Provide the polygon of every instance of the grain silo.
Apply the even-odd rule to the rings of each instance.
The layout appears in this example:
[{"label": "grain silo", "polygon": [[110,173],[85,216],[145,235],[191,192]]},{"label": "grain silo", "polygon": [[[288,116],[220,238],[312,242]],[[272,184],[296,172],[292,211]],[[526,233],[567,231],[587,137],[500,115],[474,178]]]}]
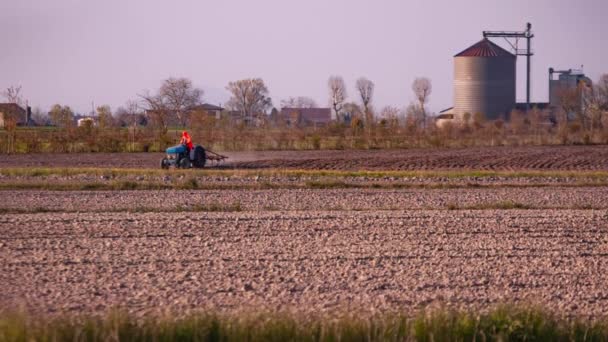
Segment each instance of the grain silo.
[{"label": "grain silo", "polygon": [[464,112],[473,115],[477,113],[482,113],[490,120],[506,117],[515,106],[516,102],[516,56],[487,39],[487,37],[454,56],[454,105],[453,112],[456,119],[462,120]]}]

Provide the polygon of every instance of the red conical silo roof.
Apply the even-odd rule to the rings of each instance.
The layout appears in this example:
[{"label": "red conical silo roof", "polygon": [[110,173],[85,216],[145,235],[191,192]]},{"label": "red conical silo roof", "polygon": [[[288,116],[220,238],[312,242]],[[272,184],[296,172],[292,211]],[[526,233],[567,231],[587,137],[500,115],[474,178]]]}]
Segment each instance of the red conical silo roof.
[{"label": "red conical silo roof", "polygon": [[506,56],[515,57],[512,53],[508,51],[486,38],[485,38],[461,52],[455,55],[454,57],[502,57]]}]

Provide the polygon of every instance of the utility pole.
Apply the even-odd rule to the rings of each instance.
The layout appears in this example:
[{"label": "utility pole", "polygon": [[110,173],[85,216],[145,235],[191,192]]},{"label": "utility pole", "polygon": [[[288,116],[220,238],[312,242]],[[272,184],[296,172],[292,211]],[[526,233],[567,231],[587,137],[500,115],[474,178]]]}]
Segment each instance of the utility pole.
[{"label": "utility pole", "polygon": [[[531,23],[527,23],[526,31],[483,31],[484,38],[493,37],[501,37],[505,39],[513,49],[516,56],[526,56],[526,62],[527,66],[526,75],[526,112],[530,111],[531,79],[531,58],[533,55],[531,48],[531,41],[534,36],[531,30]],[[526,39],[526,49],[518,49],[519,38]],[[514,42],[507,38],[515,38]]]},{"label": "utility pole", "polygon": [[531,84],[530,80],[531,76],[531,58],[532,54],[531,49],[531,39],[533,36],[531,32],[531,23],[527,23],[527,30],[525,31],[527,43],[527,51],[526,55],[527,63],[527,69],[526,92],[526,112],[530,111],[530,92]]}]

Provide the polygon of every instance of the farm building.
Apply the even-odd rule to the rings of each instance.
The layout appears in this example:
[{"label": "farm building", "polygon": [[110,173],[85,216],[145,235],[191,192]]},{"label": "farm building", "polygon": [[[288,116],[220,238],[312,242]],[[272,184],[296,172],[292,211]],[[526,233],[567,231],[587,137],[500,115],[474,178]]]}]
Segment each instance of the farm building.
[{"label": "farm building", "polygon": [[224,111],[224,107],[218,106],[212,104],[204,103],[204,104],[191,108],[192,114],[195,113],[199,112],[204,113],[209,117],[214,118],[218,121],[221,117],[221,113]]},{"label": "farm building", "polygon": [[[203,113],[211,117],[219,120],[224,110],[222,107],[206,103],[196,106],[194,106],[188,109],[185,114],[188,115],[194,115],[198,114]],[[181,124],[179,120],[176,112],[171,110],[166,110],[166,117],[167,123],[171,126],[177,126]],[[145,110],[145,116],[148,118],[156,113],[156,111],[152,109]]]},{"label": "farm building", "polygon": [[91,117],[82,117],[76,119],[77,125],[79,127],[92,126],[96,126],[97,124],[95,118]]},{"label": "farm building", "polygon": [[[592,87],[592,81],[580,70],[569,69],[567,70],[556,70],[550,67],[549,72],[549,105],[552,110],[558,110],[568,108],[568,111],[577,111],[584,110],[585,102],[585,96],[588,95]],[[565,113],[570,117],[574,116],[574,113]],[[558,75],[557,79],[553,78],[556,73]],[[578,103],[563,103],[574,101]]]},{"label": "farm building", "polygon": [[284,121],[289,126],[323,126],[328,124],[332,121],[331,116],[331,108],[282,108],[280,114],[280,119]]},{"label": "farm building", "polygon": [[515,108],[516,102],[516,56],[485,38],[454,56],[454,106],[450,111],[440,114],[453,114],[454,118],[462,120],[464,114],[468,113],[472,115],[476,113],[483,113],[488,119],[492,120],[507,116]]},{"label": "farm building", "polygon": [[[592,87],[591,80],[580,71],[571,69],[559,71],[549,68],[549,102],[537,103],[531,102],[530,95],[530,61],[533,54],[531,47],[531,40],[534,36],[528,22],[526,31],[484,31],[482,40],[462,51],[454,56],[454,106],[440,112],[436,119],[436,126],[441,126],[451,119],[461,123],[466,112],[472,116],[481,113],[489,120],[504,119],[509,119],[511,111],[515,110],[523,112],[527,112],[532,109],[542,110],[545,114],[548,120],[553,122],[557,111],[567,111],[568,117],[573,116],[573,111],[584,110],[585,96]],[[516,64],[517,56],[525,56],[527,63],[526,90],[526,101],[522,103],[516,103]],[[500,37],[505,39],[511,46],[513,53],[489,40],[488,37]],[[525,49],[518,47],[518,39],[525,39],[527,44]],[[574,105],[568,103],[564,104],[562,99],[566,96],[570,102],[577,101]],[[559,74],[558,78],[554,80],[554,74]]]},{"label": "farm building", "polygon": [[493,120],[507,117],[516,106],[516,56],[488,39],[485,38],[467,48],[454,56],[454,106],[441,111],[436,119],[436,126],[441,127],[453,120],[462,123],[465,113],[472,115],[482,112],[488,119]]},{"label": "farm building", "polygon": [[454,122],[454,114],[451,112],[452,108],[449,108],[449,109],[442,111],[439,115],[435,117],[435,123],[436,127],[440,128],[444,128],[445,127],[450,123]]},{"label": "farm building", "polygon": [[27,125],[29,121],[28,111],[15,103],[0,103],[0,128],[4,128],[10,119],[14,119],[16,125]]}]

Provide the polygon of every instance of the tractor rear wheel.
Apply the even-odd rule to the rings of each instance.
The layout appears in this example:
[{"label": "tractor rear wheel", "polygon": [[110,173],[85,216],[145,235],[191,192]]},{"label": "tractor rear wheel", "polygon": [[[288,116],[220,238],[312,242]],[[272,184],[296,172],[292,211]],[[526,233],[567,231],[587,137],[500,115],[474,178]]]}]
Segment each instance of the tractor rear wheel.
[{"label": "tractor rear wheel", "polygon": [[178,163],[179,168],[186,169],[191,167],[191,165],[190,161],[188,157],[182,157],[184,158],[180,159],[179,164]]},{"label": "tractor rear wheel", "polygon": [[205,150],[202,146],[198,145],[196,145],[193,152],[193,162],[192,160],[193,167],[199,168],[203,168],[205,166],[206,160],[206,154]]}]

